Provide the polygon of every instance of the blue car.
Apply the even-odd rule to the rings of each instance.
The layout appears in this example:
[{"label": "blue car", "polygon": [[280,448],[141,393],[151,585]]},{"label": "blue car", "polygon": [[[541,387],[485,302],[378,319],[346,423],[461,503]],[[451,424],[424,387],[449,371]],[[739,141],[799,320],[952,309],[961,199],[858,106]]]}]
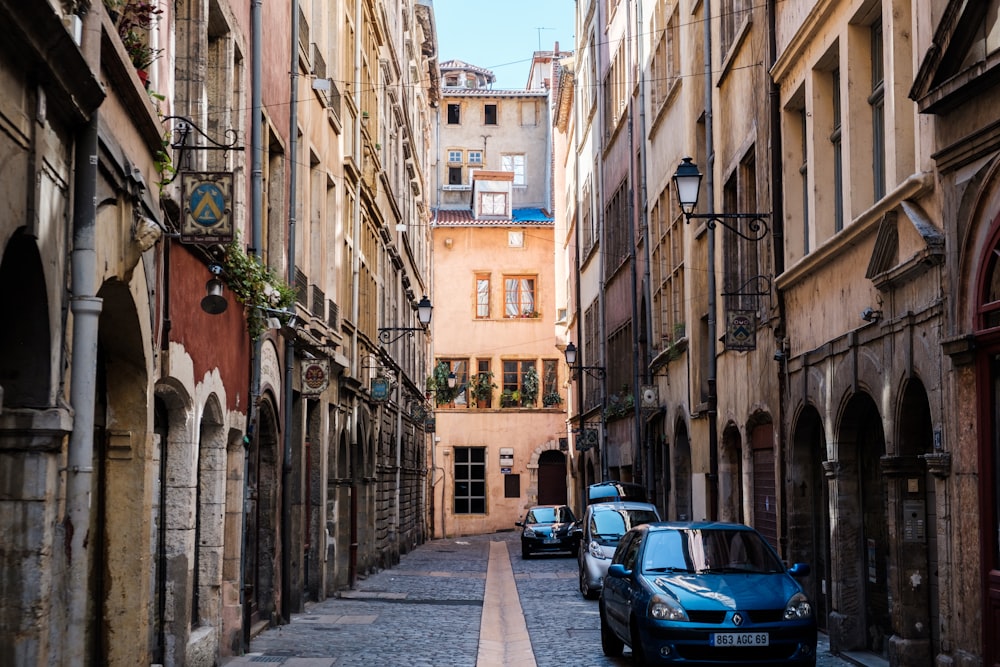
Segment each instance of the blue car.
[{"label": "blue car", "polygon": [[632,528],[622,538],[611,561],[599,602],[602,649],[609,658],[622,655],[624,644],[631,647],[636,664],[733,665],[815,665],[817,633],[813,607],[795,578],[809,575],[809,565],[797,564],[787,570],[775,551],[755,529],[742,524],[714,522],[656,522]]}]

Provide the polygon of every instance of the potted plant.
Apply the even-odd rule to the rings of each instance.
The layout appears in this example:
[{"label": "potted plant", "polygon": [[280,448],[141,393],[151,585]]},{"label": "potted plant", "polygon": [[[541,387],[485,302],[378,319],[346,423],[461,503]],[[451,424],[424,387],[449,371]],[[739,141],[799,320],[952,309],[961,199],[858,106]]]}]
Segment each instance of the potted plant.
[{"label": "potted plant", "polygon": [[521,399],[521,392],[518,390],[505,389],[501,395],[501,407],[519,407]]},{"label": "potted plant", "polygon": [[448,383],[451,369],[448,363],[441,361],[435,367],[432,374],[427,380],[427,391],[434,393],[436,406],[440,406],[452,403],[462,390],[461,386],[450,387]]},{"label": "potted plant", "polygon": [[265,309],[272,311],[285,311],[291,315],[296,298],[295,290],[283,282],[272,269],[263,264],[257,257],[246,254],[238,233],[226,247],[222,263],[228,285],[237,299],[245,306],[248,331],[251,337],[256,340],[265,330]]},{"label": "potted plant", "polygon": [[148,82],[148,68],[162,53],[163,49],[153,49],[149,43],[149,32],[155,25],[163,11],[157,4],[143,0],[104,0],[105,6],[115,25],[118,33],[133,65],[145,86]]},{"label": "potted plant", "polygon": [[498,387],[493,381],[493,371],[483,371],[475,374],[471,377],[468,386],[470,393],[470,398],[474,398],[477,403],[477,407],[484,408],[489,407],[493,392]]},{"label": "potted plant", "polygon": [[550,390],[543,395],[542,402],[544,407],[551,407],[560,405],[563,400],[558,391]]},{"label": "potted plant", "polygon": [[526,369],[522,379],[521,394],[521,406],[535,406],[539,391],[540,385],[540,379],[537,371],[534,366],[530,366]]}]

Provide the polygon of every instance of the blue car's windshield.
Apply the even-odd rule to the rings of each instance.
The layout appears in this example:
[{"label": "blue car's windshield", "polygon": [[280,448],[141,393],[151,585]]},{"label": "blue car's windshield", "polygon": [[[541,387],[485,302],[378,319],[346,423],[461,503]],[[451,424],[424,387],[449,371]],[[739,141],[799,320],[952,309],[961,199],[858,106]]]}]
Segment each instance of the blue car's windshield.
[{"label": "blue car's windshield", "polygon": [[721,528],[702,530],[670,530],[651,532],[648,536],[641,569],[652,572],[686,571],[702,573],[709,572],[725,573],[732,572],[770,573],[784,571],[784,566],[759,535],[752,531]]}]

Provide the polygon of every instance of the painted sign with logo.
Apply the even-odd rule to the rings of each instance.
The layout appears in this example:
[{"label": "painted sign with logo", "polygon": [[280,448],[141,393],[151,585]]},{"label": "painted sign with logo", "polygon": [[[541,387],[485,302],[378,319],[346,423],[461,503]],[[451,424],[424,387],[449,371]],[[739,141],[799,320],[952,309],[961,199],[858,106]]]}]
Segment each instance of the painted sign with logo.
[{"label": "painted sign with logo", "polygon": [[371,396],[374,401],[386,401],[389,396],[390,383],[388,378],[380,377],[372,379],[371,384]]},{"label": "painted sign with logo", "polygon": [[744,351],[756,349],[756,319],[754,311],[736,310],[728,310],[726,314],[726,320],[725,349],[735,351]]},{"label": "painted sign with logo", "polygon": [[181,199],[183,207],[181,226],[181,241],[195,243],[207,242],[224,243],[231,241],[233,237],[232,203],[233,199],[233,174],[229,172],[181,172]]},{"label": "painted sign with logo", "polygon": [[303,395],[319,395],[329,386],[329,361],[326,359],[310,359],[304,360],[301,364],[301,390]]}]

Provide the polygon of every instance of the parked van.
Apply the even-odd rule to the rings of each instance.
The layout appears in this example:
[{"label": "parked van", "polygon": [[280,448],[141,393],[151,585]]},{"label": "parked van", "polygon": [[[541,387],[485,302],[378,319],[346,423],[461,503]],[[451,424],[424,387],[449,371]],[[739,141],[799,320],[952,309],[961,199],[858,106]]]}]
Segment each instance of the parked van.
[{"label": "parked van", "polygon": [[649,502],[644,488],[640,484],[616,481],[610,481],[589,485],[588,490],[588,499],[587,504],[621,501],[631,501],[644,503]]}]

